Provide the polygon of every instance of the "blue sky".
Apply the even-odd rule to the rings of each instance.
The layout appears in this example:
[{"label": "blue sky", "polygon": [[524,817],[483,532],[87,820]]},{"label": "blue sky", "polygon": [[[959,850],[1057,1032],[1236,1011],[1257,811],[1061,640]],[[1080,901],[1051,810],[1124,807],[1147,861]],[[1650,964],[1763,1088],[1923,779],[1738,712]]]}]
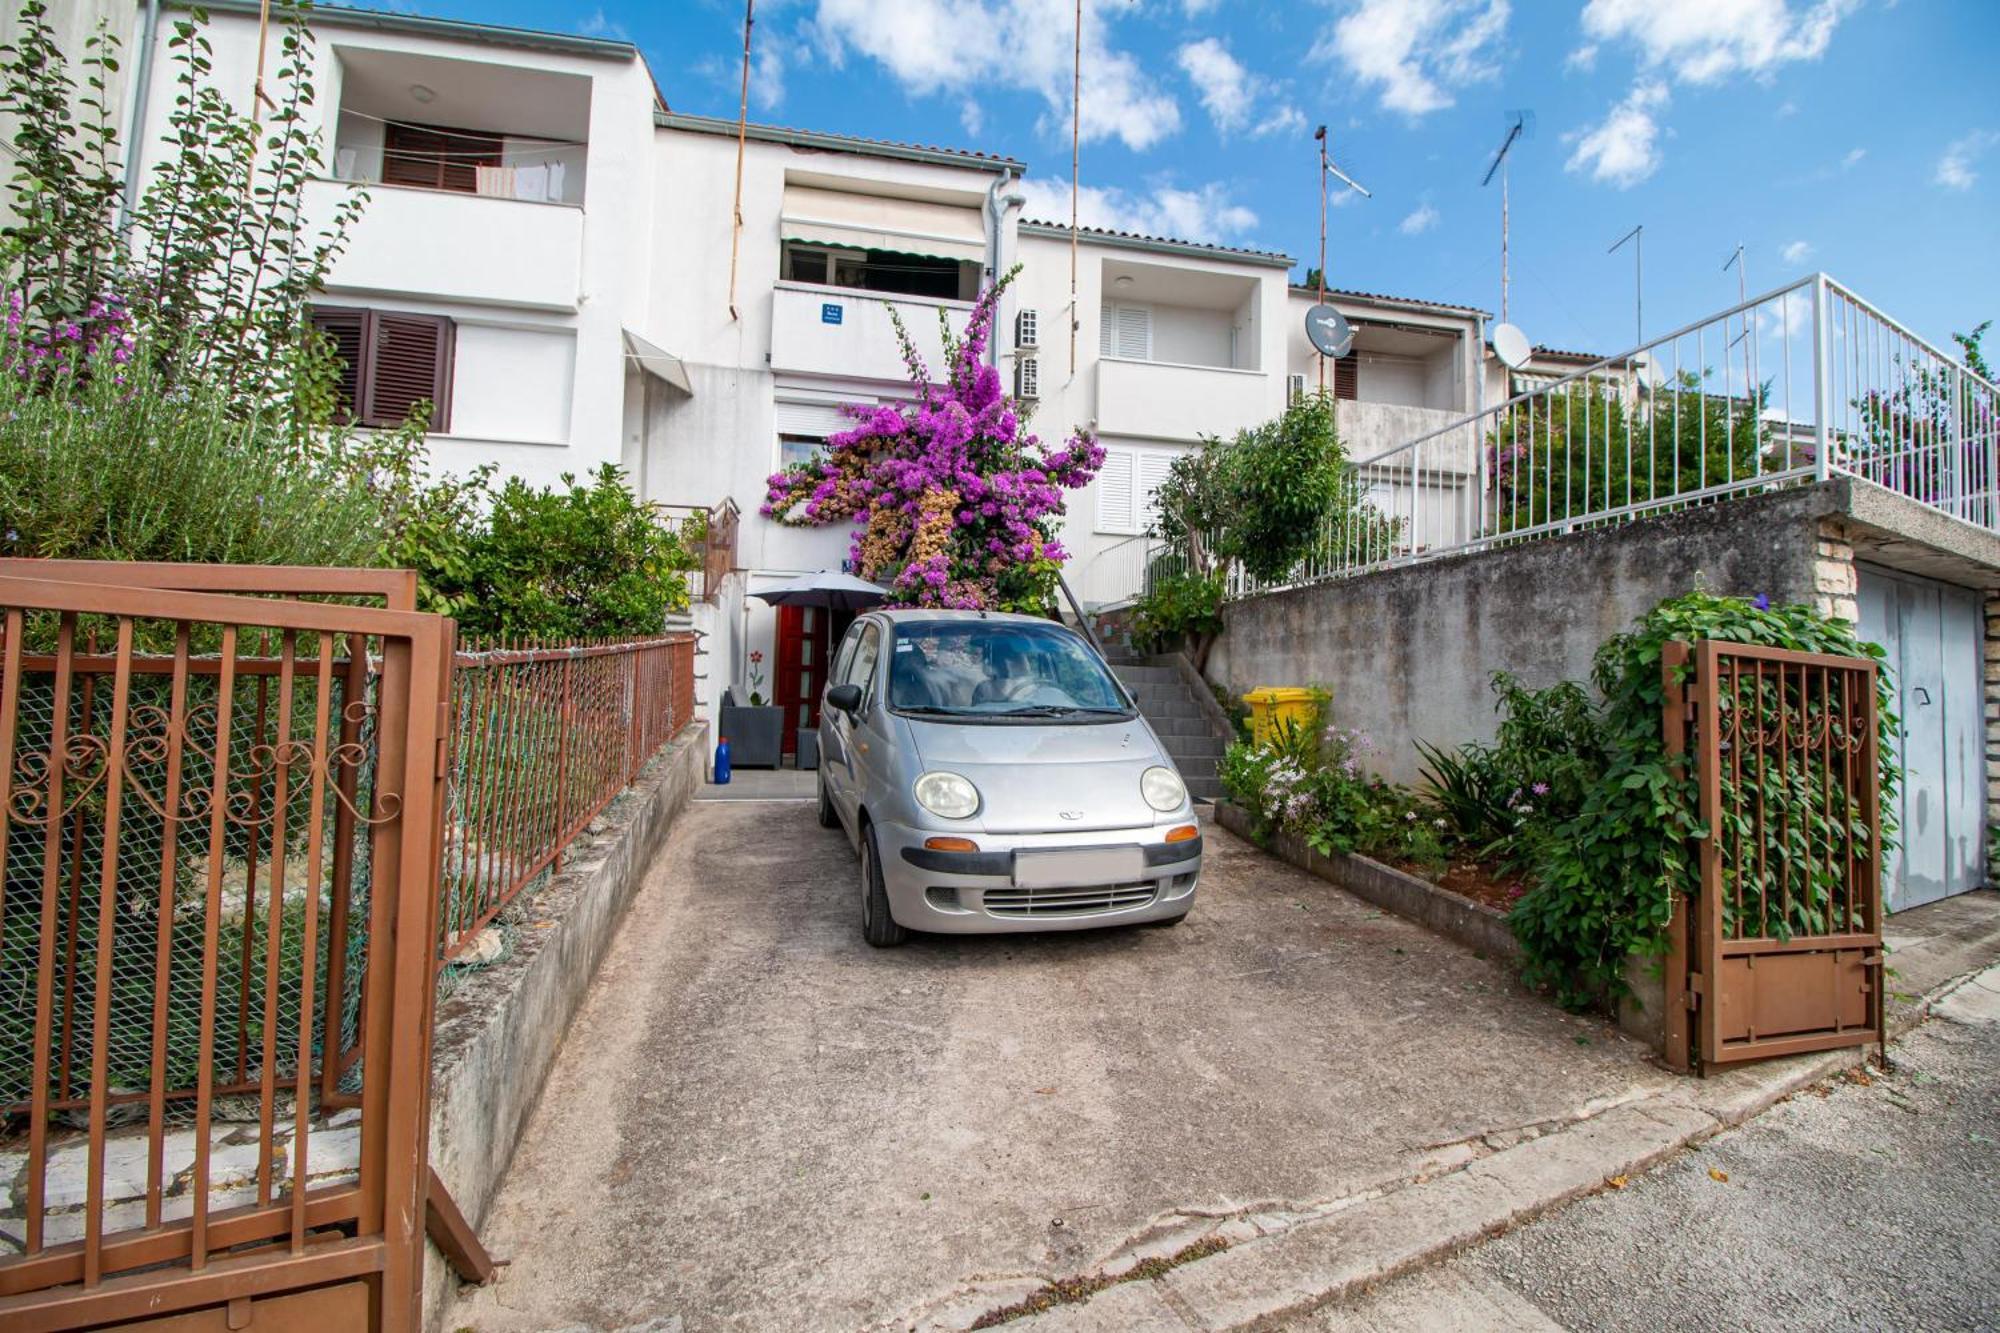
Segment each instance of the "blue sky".
[{"label": "blue sky", "polygon": [[[1084,221],[1283,251],[1311,264],[1318,239],[1314,124],[1329,125],[1336,157],[1375,197],[1346,197],[1331,215],[1328,273],[1335,284],[1498,309],[1498,188],[1478,184],[1514,108],[1533,111],[1533,130],[1513,156],[1513,317],[1537,342],[1609,352],[1629,344],[1633,325],[1631,253],[1605,250],[1636,222],[1646,225],[1646,326],[1650,336],[1734,303],[1737,279],[1721,267],[1741,241],[1754,292],[1821,267],[1935,342],[2000,311],[2000,4],[1982,0],[1330,0],[1277,6],[1217,0],[1086,0],[1082,172]],[[1033,212],[1067,219],[1072,0],[764,0],[758,6],[751,117],[765,122],[1008,153],[1028,162]],[[556,0],[421,0],[423,12],[628,38],[640,45],[675,109],[735,116],[743,7],[732,0],[608,0],[585,11]]]}]

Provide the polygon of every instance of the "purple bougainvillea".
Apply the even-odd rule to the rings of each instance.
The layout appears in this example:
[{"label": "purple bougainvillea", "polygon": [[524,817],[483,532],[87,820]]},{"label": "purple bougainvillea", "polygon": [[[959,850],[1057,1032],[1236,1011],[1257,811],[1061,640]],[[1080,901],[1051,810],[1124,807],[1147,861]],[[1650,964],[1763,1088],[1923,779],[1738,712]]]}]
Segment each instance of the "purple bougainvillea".
[{"label": "purple bougainvillea", "polygon": [[1102,465],[1104,450],[1087,432],[1078,431],[1059,449],[1047,450],[1034,435],[1022,433],[1016,404],[1003,392],[998,370],[983,361],[1004,279],[976,303],[962,339],[947,345],[947,381],[935,384],[905,330],[896,324],[915,400],[900,404],[843,408],[856,425],[829,438],[825,457],[771,475],[762,514],[794,526],[823,526],[847,519],[854,525],[849,555],[855,572],[890,589],[892,604],[973,609],[1046,610],[1065,552],[1054,534],[1064,510],[1063,492],[1084,487]]}]

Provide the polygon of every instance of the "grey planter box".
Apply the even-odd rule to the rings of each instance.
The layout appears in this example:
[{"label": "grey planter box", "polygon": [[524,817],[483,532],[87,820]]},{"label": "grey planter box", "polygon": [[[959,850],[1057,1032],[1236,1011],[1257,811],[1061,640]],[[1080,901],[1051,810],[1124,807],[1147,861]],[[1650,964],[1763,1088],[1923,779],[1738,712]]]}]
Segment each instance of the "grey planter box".
[{"label": "grey planter box", "polygon": [[774,706],[753,706],[739,702],[733,687],[724,691],[717,734],[730,745],[732,767],[751,768],[755,767],[774,768],[780,767],[783,721],[782,709]]},{"label": "grey planter box", "polygon": [[796,767],[801,771],[815,770],[818,766],[819,750],[817,735],[817,728],[807,728],[801,727],[797,733]]}]

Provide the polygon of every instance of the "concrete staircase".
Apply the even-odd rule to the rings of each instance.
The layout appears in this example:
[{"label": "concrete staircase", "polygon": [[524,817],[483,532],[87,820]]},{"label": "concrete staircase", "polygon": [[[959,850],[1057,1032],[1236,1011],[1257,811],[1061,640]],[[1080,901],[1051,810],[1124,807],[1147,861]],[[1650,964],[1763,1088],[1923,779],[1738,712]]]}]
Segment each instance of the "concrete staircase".
[{"label": "concrete staircase", "polygon": [[1217,733],[1208,712],[1176,667],[1144,659],[1118,657],[1114,650],[1109,665],[1135,698],[1141,710],[1171,755],[1194,801],[1211,803],[1220,796],[1218,764],[1226,743]]}]

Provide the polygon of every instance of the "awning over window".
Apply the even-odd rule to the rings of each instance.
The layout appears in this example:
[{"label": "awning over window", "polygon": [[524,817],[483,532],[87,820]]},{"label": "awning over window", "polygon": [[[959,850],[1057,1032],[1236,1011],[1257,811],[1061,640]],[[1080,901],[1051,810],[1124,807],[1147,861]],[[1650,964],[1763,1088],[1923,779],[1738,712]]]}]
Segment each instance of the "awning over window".
[{"label": "awning over window", "polygon": [[982,214],[978,208],[843,192],[788,184],[784,191],[781,223],[783,239],[857,250],[877,250],[978,263],[985,261],[986,247]]},{"label": "awning over window", "polygon": [[682,360],[626,328],[623,333],[628,358],[641,369],[691,397],[693,392]]}]

